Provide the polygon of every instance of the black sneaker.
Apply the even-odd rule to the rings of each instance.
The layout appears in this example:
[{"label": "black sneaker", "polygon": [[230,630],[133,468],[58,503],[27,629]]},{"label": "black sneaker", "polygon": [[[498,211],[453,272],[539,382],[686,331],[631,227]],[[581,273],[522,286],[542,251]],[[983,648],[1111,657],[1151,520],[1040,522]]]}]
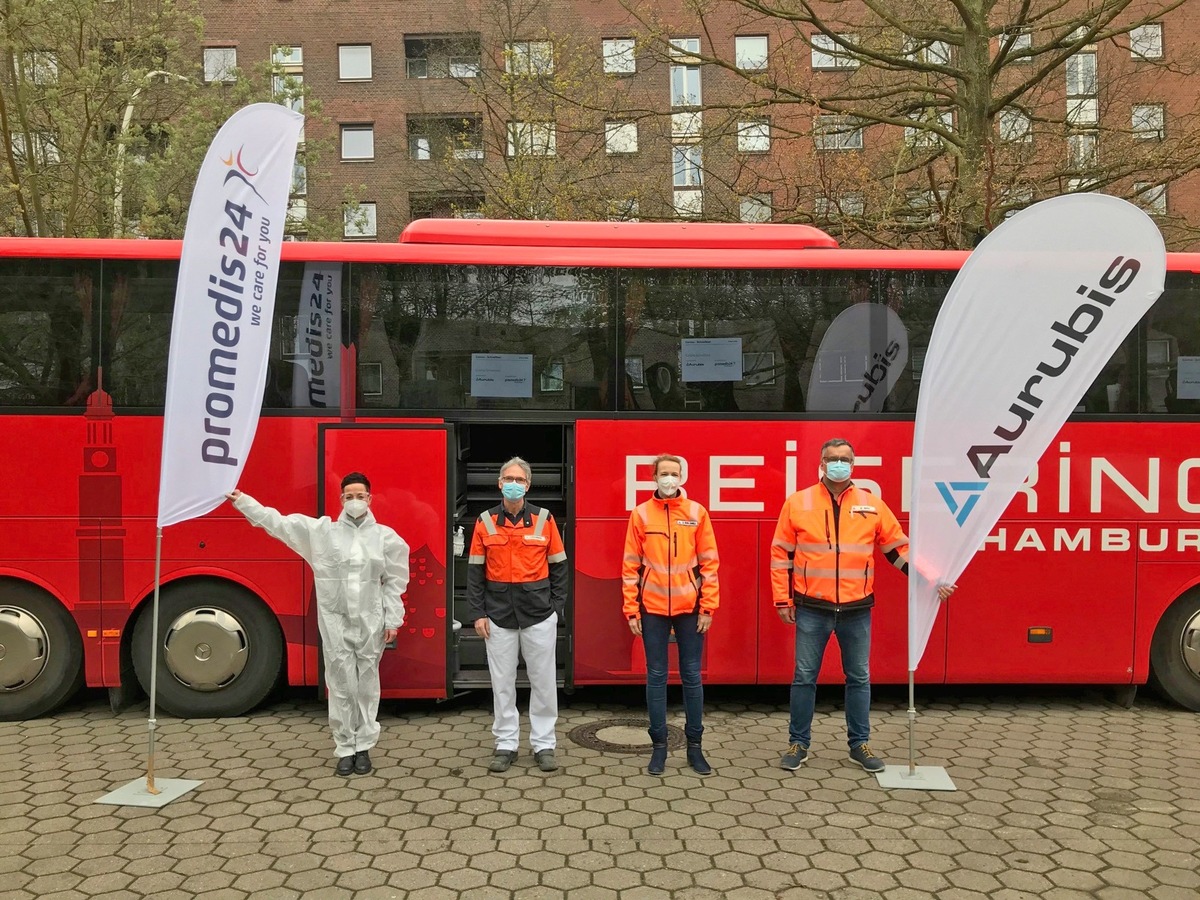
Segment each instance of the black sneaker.
[{"label": "black sneaker", "polygon": [[368,751],[365,750],[356,752],[353,763],[354,774],[363,775],[369,774],[373,768]]},{"label": "black sneaker", "polygon": [[780,763],[781,768],[793,771],[798,770],[809,757],[809,753],[808,748],[798,743],[792,743],[787,751],[783,756]]},{"label": "black sneaker", "polygon": [[339,758],[336,764],[335,771],[338,776],[347,777],[353,774],[356,756],[354,755]]},{"label": "black sneaker", "polygon": [[534,757],[539,769],[543,772],[552,772],[557,771],[558,767],[555,756],[555,752],[553,748],[549,748],[534,752]]},{"label": "black sneaker", "polygon": [[883,771],[886,767],[884,761],[873,753],[867,744],[864,743],[850,750],[849,759],[858,764],[866,771],[870,773],[875,773]]},{"label": "black sneaker", "polygon": [[496,750],[488,766],[489,771],[495,773],[499,773],[507,771],[518,756],[518,751]]}]

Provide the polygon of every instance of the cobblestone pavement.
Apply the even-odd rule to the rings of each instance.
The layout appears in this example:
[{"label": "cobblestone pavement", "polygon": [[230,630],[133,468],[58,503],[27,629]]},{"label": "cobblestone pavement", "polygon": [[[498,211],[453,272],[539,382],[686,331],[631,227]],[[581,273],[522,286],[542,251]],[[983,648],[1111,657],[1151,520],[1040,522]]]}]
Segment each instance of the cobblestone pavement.
[{"label": "cobblestone pavement", "polygon": [[[333,775],[323,706],[297,694],[241,719],[159,721],[158,776],[203,779],[202,786],[160,810],[94,805],[95,798],[145,772],[145,708],[112,714],[101,694],[86,695],[54,718],[0,725],[0,751],[10,762],[0,792],[0,896],[24,897],[387,898],[831,898],[1152,898],[1194,900],[1200,895],[1200,716],[1164,705],[1143,691],[1132,710],[1117,706],[1096,690],[923,690],[917,738],[919,764],[947,766],[957,792],[887,791],[845,759],[842,714],[823,701],[815,725],[814,758],[796,774],[777,768],[786,737],[786,691],[770,687],[755,693],[710,691],[705,745],[717,774],[700,779],[674,751],[663,779],[644,774],[644,756],[585,749],[566,737],[574,727],[602,720],[642,716],[637,694],[581,693],[565,699],[560,722],[560,772],[542,775],[526,751],[506,775],[489,775],[490,711],[486,694],[440,706],[386,705],[375,775],[345,779]],[[906,702],[894,689],[876,696],[873,747],[895,764],[907,761]]]}]

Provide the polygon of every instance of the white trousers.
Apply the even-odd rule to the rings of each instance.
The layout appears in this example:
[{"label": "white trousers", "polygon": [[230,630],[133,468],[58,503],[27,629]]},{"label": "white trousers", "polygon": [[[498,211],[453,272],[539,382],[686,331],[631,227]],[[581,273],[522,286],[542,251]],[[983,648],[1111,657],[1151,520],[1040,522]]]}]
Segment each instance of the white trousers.
[{"label": "white trousers", "polygon": [[338,758],[355,755],[356,751],[372,749],[376,745],[381,729],[376,719],[381,693],[379,667],[383,649],[383,628],[372,627],[336,614],[320,612],[318,616],[328,697],[328,715]]},{"label": "white trousers", "polygon": [[516,704],[516,673],[518,661],[518,648],[524,658],[531,689],[529,712],[530,726],[530,743],[534,752],[556,748],[555,728],[558,710],[557,703],[556,664],[557,614],[552,614],[549,618],[532,626],[520,629],[507,629],[490,622],[490,638],[485,642],[494,701],[494,717],[493,732],[496,750],[515,751],[519,748],[519,716]]}]

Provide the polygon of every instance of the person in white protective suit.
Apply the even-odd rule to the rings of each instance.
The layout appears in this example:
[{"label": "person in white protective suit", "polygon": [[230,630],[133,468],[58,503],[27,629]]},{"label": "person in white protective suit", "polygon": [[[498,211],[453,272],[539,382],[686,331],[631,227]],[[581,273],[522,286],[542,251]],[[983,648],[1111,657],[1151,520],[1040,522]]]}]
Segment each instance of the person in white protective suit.
[{"label": "person in white protective suit", "polygon": [[392,528],[379,524],[371,512],[370,482],[362,473],[352,473],[342,478],[342,513],[336,520],[293,514],[285,516],[237,489],[227,495],[234,505],[251,523],[288,545],[311,565],[314,575],[328,695],[329,720],[334,739],[337,775],[367,774],[373,770],[369,752],[376,744],[381,730],[376,719],[380,697],[379,665],[385,645],[393,642],[404,619],[402,596],[409,582],[409,546]]}]

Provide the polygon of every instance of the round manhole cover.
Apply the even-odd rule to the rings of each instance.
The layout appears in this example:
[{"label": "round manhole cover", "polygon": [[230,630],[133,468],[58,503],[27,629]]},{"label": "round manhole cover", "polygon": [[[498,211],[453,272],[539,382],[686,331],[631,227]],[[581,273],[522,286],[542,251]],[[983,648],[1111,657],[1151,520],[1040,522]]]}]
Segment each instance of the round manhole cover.
[{"label": "round manhole cover", "polygon": [[[647,731],[647,720],[639,718],[613,718],[578,726],[570,731],[568,737],[577,745],[602,752],[627,754],[638,753],[650,750],[651,741]],[[670,749],[677,750],[685,746],[686,742],[682,729],[668,724],[667,744]]]}]

